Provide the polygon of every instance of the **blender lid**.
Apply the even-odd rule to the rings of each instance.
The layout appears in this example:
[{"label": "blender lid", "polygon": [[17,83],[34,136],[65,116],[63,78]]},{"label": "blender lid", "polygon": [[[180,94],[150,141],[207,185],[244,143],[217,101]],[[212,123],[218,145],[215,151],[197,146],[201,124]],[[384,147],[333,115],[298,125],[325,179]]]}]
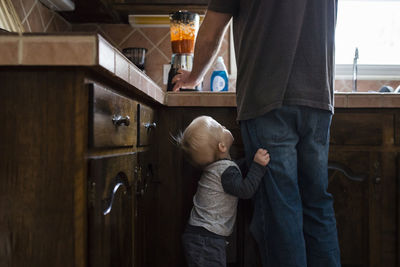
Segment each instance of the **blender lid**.
[{"label": "blender lid", "polygon": [[169,14],[171,20],[176,21],[185,21],[183,22],[190,21],[194,21],[199,15],[196,13],[190,12],[186,10],[178,10],[180,11],[174,12]]}]

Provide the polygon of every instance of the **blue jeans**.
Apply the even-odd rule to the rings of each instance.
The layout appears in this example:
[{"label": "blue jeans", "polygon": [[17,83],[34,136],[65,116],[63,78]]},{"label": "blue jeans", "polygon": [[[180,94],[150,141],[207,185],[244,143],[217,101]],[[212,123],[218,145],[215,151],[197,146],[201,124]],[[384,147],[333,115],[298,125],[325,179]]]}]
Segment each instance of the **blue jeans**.
[{"label": "blue jeans", "polygon": [[274,267],[294,266],[323,267],[333,267],[340,266],[340,255],[332,196],[327,192],[328,182],[328,166],[329,132],[332,114],[327,111],[299,106],[284,106],[252,120],[241,121],[241,129],[245,150],[247,163],[251,162],[257,149],[264,148],[268,150],[271,158],[266,173],[254,198],[254,213],[250,228],[258,244],[262,257],[263,266]]},{"label": "blue jeans", "polygon": [[189,233],[185,232],[182,237],[182,241],[185,255],[188,267],[226,267],[226,243],[225,239],[221,238],[216,238],[199,234]]}]

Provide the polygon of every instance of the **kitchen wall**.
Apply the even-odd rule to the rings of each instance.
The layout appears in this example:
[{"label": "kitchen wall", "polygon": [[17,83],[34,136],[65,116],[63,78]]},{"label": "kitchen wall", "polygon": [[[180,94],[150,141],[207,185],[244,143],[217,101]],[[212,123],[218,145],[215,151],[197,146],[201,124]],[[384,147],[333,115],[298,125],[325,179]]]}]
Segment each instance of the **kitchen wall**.
[{"label": "kitchen wall", "polygon": [[[172,51],[171,50],[170,34],[169,27],[134,27],[124,24],[76,24],[72,26],[72,31],[95,32],[99,33],[103,36],[116,47],[121,50],[128,47],[143,47],[147,49],[145,73],[150,76],[160,87],[164,88],[167,86],[163,84],[163,65],[170,63]],[[219,55],[223,57],[229,73],[230,62],[229,45],[229,31],[227,31],[223,39]],[[235,81],[231,79],[230,86],[230,90],[234,90],[235,86]],[[211,75],[211,70],[206,75],[205,80],[209,80]]]},{"label": "kitchen wall", "polygon": [[[357,91],[360,92],[378,91],[382,86],[387,85],[385,86],[390,86],[394,89],[396,89],[399,85],[400,87],[400,80],[358,80],[357,83]],[[352,80],[348,80],[338,79],[335,82],[335,90],[341,92],[352,92]]]},{"label": "kitchen wall", "polygon": [[[83,32],[94,32],[100,34],[116,47],[121,50],[128,47],[144,47],[148,49],[146,59],[146,74],[154,80],[160,87],[165,88],[162,78],[163,74],[163,64],[169,64],[171,57],[171,47],[168,27],[159,27],[135,28],[126,24],[71,24],[61,17],[58,13],[51,10],[46,7],[37,0],[11,0],[24,28],[25,32],[66,32],[70,31]],[[395,89],[400,85],[400,81],[382,80],[358,80],[358,91],[365,92],[372,91],[376,91],[384,85],[389,85]],[[219,55],[223,57],[229,73],[230,71],[230,61],[229,32],[228,30],[223,39]],[[341,92],[351,92],[352,88],[352,81],[339,79],[335,81],[335,90]],[[209,81],[211,74],[211,69],[204,78],[205,90],[209,87]],[[229,90],[234,92],[236,83],[234,79],[230,79]]]},{"label": "kitchen wall", "polygon": [[61,32],[70,31],[71,27],[71,24],[61,17],[58,13],[51,10],[42,4],[37,0],[11,0],[23,26],[25,32]]}]

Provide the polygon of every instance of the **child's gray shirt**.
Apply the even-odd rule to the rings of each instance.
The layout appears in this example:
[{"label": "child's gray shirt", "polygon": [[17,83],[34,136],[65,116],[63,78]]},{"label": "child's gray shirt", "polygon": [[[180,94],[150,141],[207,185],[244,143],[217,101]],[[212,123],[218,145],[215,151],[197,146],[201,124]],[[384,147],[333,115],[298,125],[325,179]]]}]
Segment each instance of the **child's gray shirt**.
[{"label": "child's gray shirt", "polygon": [[236,218],[236,214],[238,198],[250,198],[254,195],[263,176],[266,168],[254,162],[252,164],[245,179],[244,180],[238,165],[233,160],[219,160],[205,167],[198,183],[197,191],[193,199],[193,206],[189,221],[189,225],[203,227],[213,233],[223,236],[229,236],[232,232]]}]

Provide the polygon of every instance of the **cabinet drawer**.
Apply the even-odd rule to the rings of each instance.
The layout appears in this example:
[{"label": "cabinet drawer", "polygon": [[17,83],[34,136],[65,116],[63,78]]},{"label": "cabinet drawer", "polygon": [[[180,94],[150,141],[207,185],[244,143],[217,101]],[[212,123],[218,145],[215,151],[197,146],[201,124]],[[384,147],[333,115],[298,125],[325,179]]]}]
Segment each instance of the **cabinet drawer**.
[{"label": "cabinet drawer", "polygon": [[89,84],[90,105],[89,132],[89,143],[91,147],[115,147],[132,146],[136,145],[136,129],[137,125],[136,120],[135,105],[134,101],[113,92],[97,84]]},{"label": "cabinet drawer", "polygon": [[137,146],[146,146],[151,144],[153,139],[154,133],[155,130],[157,125],[156,122],[155,114],[154,110],[142,104],[138,104],[137,107],[137,112],[138,116],[137,120],[138,124],[137,126],[138,130],[137,137]]},{"label": "cabinet drawer", "polygon": [[333,117],[332,121],[330,141],[331,145],[360,145],[379,146],[384,144],[393,143],[394,135],[394,131],[393,127],[394,123],[394,115],[387,113],[360,113],[353,112],[351,113],[341,113],[337,112]]}]

